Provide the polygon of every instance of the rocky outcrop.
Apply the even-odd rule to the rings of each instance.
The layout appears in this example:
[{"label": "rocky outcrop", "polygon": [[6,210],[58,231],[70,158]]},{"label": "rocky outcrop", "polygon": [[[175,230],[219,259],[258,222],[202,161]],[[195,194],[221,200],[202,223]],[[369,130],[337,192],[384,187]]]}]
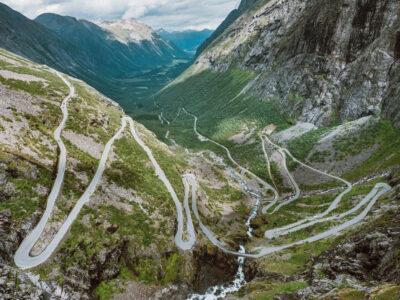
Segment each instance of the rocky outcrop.
[{"label": "rocky outcrop", "polygon": [[283,110],[300,120],[320,125],[341,121],[352,120],[368,115],[383,115],[390,118],[399,127],[399,107],[394,98],[399,94],[397,82],[399,78],[400,34],[400,3],[395,0],[338,0],[330,1],[312,0],[302,1],[275,0],[258,2],[258,10],[246,10],[202,53],[197,62],[220,71],[233,66],[255,71],[262,74],[251,88],[253,93],[267,99],[278,99]]},{"label": "rocky outcrop", "polygon": [[44,299],[54,297],[60,299],[66,296],[56,284],[43,282],[36,276],[13,267],[13,256],[18,246],[26,235],[38,221],[38,214],[34,214],[30,219],[20,223],[13,221],[11,210],[7,209],[0,212],[0,291],[1,299]]},{"label": "rocky outcrop", "polygon": [[205,291],[208,287],[226,283],[231,281],[237,270],[236,258],[222,252],[218,249],[208,247],[204,245],[195,249],[193,256],[195,263],[195,277],[192,283],[195,291]]},{"label": "rocky outcrop", "polygon": [[368,287],[383,283],[400,283],[400,265],[397,258],[400,247],[399,232],[400,234],[399,211],[393,219],[393,223],[381,227],[356,236],[341,243],[336,246],[331,250],[323,254],[314,260],[308,275],[308,279],[311,287],[314,293],[323,294],[328,292],[340,282],[351,282],[356,286],[357,284],[368,289]]}]

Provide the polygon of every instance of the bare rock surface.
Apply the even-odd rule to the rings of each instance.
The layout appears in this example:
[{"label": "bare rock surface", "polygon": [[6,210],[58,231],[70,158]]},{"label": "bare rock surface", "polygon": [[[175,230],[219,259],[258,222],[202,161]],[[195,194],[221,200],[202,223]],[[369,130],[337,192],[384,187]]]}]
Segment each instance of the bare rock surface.
[{"label": "bare rock surface", "polygon": [[281,108],[301,121],[321,125],[325,125],[338,120],[342,122],[370,115],[384,115],[399,123],[399,108],[394,99],[398,92],[398,87],[395,83],[399,76],[399,62],[398,53],[400,22],[399,17],[400,3],[395,0],[362,1],[358,0],[337,0],[331,1],[309,0],[274,0],[260,2],[256,9],[250,5],[251,9],[244,10],[214,41],[198,58],[196,68],[200,70],[209,67],[222,71],[234,66],[257,72],[259,76],[249,89],[253,94],[268,98],[278,99]]},{"label": "bare rock surface", "polygon": [[41,78],[28,74],[23,74],[14,72],[7,70],[0,70],[0,76],[5,78],[8,79],[18,80],[28,82],[44,82],[45,84],[46,80],[42,78]]}]

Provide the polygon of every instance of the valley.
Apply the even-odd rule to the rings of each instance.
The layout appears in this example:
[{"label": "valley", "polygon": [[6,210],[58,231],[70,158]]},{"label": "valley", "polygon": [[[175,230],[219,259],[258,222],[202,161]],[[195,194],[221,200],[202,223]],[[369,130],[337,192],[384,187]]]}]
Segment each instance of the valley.
[{"label": "valley", "polygon": [[1,3],[0,12],[2,18],[0,40],[1,47],[38,63],[47,65],[59,71],[83,80],[107,96],[119,102],[124,109],[134,108],[137,102],[141,102],[149,97],[181,73],[189,64],[192,57],[167,40],[163,39],[150,27],[135,20],[125,20],[118,22],[104,22],[99,24],[86,20],[81,20],[71,17],[48,13],[40,15],[34,20],[29,19]]},{"label": "valley", "polygon": [[[240,4],[198,49],[193,62],[187,49],[180,49],[166,38],[180,39],[179,33],[154,32],[150,27],[132,19],[110,22],[93,22],[47,13],[32,21],[0,5],[0,99],[0,299],[183,299],[200,300],[223,299],[382,299],[395,300],[400,297],[400,137],[398,92],[399,58],[396,53],[400,19],[400,4],[394,0],[357,1],[242,0]],[[16,19],[21,23],[20,32],[12,31]]]}]

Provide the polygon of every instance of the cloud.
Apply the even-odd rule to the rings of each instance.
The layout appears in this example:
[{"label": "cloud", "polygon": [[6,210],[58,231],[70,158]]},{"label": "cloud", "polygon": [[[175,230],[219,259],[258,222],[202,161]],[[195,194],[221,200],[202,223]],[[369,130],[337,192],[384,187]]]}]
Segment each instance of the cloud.
[{"label": "cloud", "polygon": [[22,13],[31,18],[35,17],[42,13],[49,12],[92,20],[107,20],[135,18],[144,22],[156,29],[163,28],[174,30],[216,28],[231,10],[238,6],[238,0],[94,0],[2,0],[5,4]]}]

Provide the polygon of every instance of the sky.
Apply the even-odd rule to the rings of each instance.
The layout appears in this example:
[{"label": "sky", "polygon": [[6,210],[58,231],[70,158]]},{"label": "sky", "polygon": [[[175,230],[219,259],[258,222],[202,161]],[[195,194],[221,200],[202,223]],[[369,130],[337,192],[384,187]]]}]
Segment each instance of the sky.
[{"label": "sky", "polygon": [[238,6],[240,0],[2,0],[2,2],[30,18],[34,18],[42,13],[49,12],[86,19],[94,21],[103,20],[111,20],[135,18],[149,25],[155,29],[163,28],[169,30],[180,30],[193,29],[198,30],[206,28],[210,29],[214,29],[223,21],[230,11]]}]

